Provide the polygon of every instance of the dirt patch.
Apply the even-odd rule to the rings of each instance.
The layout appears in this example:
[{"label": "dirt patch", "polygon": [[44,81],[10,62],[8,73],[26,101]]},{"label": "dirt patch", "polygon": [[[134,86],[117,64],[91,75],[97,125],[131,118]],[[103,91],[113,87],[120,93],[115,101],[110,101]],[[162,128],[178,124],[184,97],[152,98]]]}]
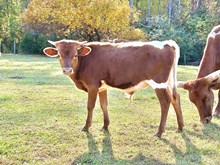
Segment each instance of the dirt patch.
[{"label": "dirt patch", "polygon": [[24,79],[26,77],[22,76],[14,76],[9,78],[13,79]]}]

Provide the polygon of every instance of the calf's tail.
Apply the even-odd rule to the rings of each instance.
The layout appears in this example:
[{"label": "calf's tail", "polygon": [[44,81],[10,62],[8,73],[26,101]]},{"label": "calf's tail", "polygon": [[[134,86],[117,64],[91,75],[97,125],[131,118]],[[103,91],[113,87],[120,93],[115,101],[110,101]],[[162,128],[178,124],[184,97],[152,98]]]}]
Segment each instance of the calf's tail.
[{"label": "calf's tail", "polygon": [[177,69],[178,63],[180,56],[180,49],[176,42],[172,40],[169,40],[168,43],[169,47],[170,45],[171,47],[174,51],[175,52],[174,57],[173,66],[172,66],[168,80],[168,88],[172,88],[169,90],[173,93],[171,93],[174,97],[176,96],[177,88]]}]

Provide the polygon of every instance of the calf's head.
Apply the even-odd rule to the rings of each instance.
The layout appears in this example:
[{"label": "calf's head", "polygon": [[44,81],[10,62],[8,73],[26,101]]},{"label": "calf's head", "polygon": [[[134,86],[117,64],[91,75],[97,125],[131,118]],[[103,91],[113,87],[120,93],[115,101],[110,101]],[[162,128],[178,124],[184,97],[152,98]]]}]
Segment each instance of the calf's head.
[{"label": "calf's head", "polygon": [[64,74],[69,75],[73,74],[75,73],[78,66],[78,57],[80,56],[84,56],[88,55],[91,51],[91,48],[84,45],[86,43],[84,42],[80,42],[72,40],[61,40],[59,41],[54,42],[52,41],[47,41],[51,44],[55,46],[55,48],[52,47],[48,47],[43,50],[43,51],[47,56],[52,57],[59,57],[60,64]]},{"label": "calf's head", "polygon": [[220,79],[220,70],[215,72],[214,72],[205,77],[197,79],[193,81],[188,81],[183,83],[179,83],[178,86],[179,87],[183,88],[189,91],[189,97],[190,101],[194,103],[198,110],[200,117],[200,121],[204,124],[205,124],[211,121],[212,117],[212,113],[214,98],[213,92],[211,88],[215,83],[215,82],[219,77]]}]

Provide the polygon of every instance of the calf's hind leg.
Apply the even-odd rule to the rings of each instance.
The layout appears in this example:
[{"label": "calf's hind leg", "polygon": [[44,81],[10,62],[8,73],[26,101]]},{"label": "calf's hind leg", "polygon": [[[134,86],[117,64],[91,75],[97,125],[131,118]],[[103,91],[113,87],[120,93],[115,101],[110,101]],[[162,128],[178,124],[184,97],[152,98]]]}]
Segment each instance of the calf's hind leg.
[{"label": "calf's hind leg", "polygon": [[93,110],[95,106],[96,101],[98,90],[98,88],[94,87],[90,87],[92,88],[89,88],[88,92],[88,96],[87,107],[88,111],[86,123],[82,130],[83,131],[88,131],[88,130],[92,123],[93,111]]},{"label": "calf's hind leg", "polygon": [[165,130],[165,128],[167,117],[170,104],[170,99],[168,93],[166,89],[155,89],[155,91],[159,101],[161,109],[161,118],[159,127],[158,131],[155,135],[155,136],[160,137],[161,137],[162,134]]},{"label": "calf's hind leg", "polygon": [[182,132],[184,124],[183,123],[183,119],[181,107],[180,102],[180,97],[178,93],[177,94],[176,90],[173,90],[173,94],[172,95],[169,89],[168,92],[171,99],[171,102],[173,106],[177,117],[178,129],[177,131],[180,132]]}]

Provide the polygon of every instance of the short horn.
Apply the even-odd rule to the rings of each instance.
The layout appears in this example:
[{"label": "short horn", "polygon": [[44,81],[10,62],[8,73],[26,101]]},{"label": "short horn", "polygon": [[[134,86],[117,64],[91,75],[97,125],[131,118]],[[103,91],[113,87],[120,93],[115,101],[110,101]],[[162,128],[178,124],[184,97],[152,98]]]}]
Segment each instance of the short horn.
[{"label": "short horn", "polygon": [[48,40],[49,43],[55,46],[56,42]]},{"label": "short horn", "polygon": [[195,80],[193,81],[188,81],[184,82],[180,81],[177,82],[177,86],[178,88],[182,88],[186,90],[191,90],[193,86],[191,85],[197,81]]},{"label": "short horn", "polygon": [[215,80],[219,78],[220,78],[220,70],[218,70],[206,76],[205,75],[205,79],[209,82],[207,83],[210,83]]},{"label": "short horn", "polygon": [[177,87],[180,88],[184,88],[184,86],[185,82],[181,81],[178,81],[177,83]]}]

